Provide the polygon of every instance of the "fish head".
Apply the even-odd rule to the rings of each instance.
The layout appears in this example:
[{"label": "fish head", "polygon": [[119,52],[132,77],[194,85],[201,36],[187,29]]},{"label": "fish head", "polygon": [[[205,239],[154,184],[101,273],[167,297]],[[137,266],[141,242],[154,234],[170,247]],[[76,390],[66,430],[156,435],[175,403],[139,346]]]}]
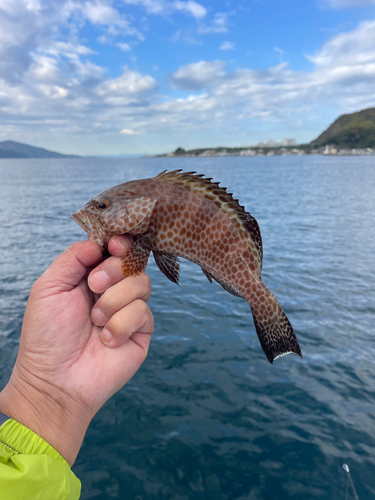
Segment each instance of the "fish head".
[{"label": "fish head", "polygon": [[89,239],[99,244],[104,249],[106,249],[110,238],[115,235],[128,233],[133,235],[137,234],[141,234],[146,231],[151,221],[153,210],[157,200],[145,196],[141,196],[130,192],[124,192],[119,186],[103,192],[93,198],[81,209],[71,215],[71,218],[81,226],[85,230],[88,235]]}]

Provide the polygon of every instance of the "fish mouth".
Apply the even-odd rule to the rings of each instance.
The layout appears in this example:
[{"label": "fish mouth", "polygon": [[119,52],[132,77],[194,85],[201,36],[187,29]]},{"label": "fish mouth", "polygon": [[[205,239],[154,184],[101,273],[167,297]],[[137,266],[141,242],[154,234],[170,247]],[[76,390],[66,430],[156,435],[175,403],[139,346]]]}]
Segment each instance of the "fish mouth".
[{"label": "fish mouth", "polygon": [[88,228],[89,229],[85,222],[80,218],[78,217],[76,213],[72,213],[74,214],[71,214],[71,218],[76,222],[77,222],[82,229],[86,232],[88,232]]}]

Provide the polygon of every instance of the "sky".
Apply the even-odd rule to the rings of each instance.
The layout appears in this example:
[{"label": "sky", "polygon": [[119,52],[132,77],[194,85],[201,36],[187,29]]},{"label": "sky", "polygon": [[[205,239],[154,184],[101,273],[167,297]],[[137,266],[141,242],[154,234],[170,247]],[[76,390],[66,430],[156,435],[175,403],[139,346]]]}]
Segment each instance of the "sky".
[{"label": "sky", "polygon": [[51,0],[0,0],[0,141],[13,140],[65,153],[88,155],[152,154],[169,152],[181,146],[186,149],[222,146],[249,146],[272,139],[278,141],[292,137],[299,143],[307,143],[314,139],[340,115],[375,106],[375,0]]}]

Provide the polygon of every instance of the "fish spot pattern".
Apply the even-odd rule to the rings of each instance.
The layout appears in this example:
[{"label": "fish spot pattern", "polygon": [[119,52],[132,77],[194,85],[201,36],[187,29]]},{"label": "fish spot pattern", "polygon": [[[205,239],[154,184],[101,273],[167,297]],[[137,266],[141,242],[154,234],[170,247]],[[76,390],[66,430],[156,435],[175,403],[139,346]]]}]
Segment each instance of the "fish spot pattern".
[{"label": "fish spot pattern", "polygon": [[[112,188],[95,197],[72,217],[87,231],[89,238],[105,248],[112,234],[131,233],[134,237],[134,243],[123,261],[124,276],[134,275],[144,271],[151,251],[159,268],[168,278],[177,283],[179,275],[178,256],[199,264],[209,280],[215,279],[229,292],[243,297],[247,300],[251,308],[257,333],[266,356],[271,363],[277,357],[292,351],[302,355],[297,340],[288,319],[274,296],[263,283],[261,276],[263,253],[261,234],[257,222],[224,187],[198,173],[177,171],[164,171],[154,178],[131,181]],[[108,200],[108,208],[100,211],[95,207],[101,199]]]}]

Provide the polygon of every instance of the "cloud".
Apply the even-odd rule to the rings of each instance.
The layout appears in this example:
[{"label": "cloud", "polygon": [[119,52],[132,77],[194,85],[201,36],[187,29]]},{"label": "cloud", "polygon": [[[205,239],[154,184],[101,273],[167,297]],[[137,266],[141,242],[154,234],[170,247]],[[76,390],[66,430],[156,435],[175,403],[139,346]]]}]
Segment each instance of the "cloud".
[{"label": "cloud", "polygon": [[149,75],[144,76],[137,72],[131,71],[125,66],[123,70],[123,74],[118,78],[107,80],[99,85],[96,90],[97,95],[102,96],[108,96],[109,98],[113,96],[119,96],[123,97],[129,95],[138,94],[151,91],[156,87],[156,81]]},{"label": "cloud", "polygon": [[[95,27],[95,38],[103,37],[103,41],[126,51],[138,42],[139,36],[132,18],[123,15],[118,3],[63,0],[0,0],[0,111],[2,118],[0,133],[15,137],[15,129],[24,141],[42,137],[50,141],[57,137],[67,137],[67,148],[76,140],[80,142],[77,147],[103,147],[99,138],[119,137],[119,133],[132,136],[132,141],[147,137],[147,145],[152,137],[172,138],[194,136],[205,137],[204,130],[212,137],[213,131],[221,127],[226,138],[234,135],[235,126],[245,133],[252,124],[256,131],[265,123],[280,124],[284,133],[287,123],[291,124],[291,133],[295,134],[293,127],[298,122],[307,123],[310,115],[318,110],[333,109],[348,112],[375,105],[375,19],[362,22],[355,29],[332,36],[314,53],[306,56],[313,68],[309,71],[294,71],[286,62],[261,70],[244,67],[234,68],[219,60],[199,60],[175,69],[169,79],[170,88],[163,85],[164,70],[160,69],[160,82],[145,71],[123,67],[120,76],[111,77],[105,66],[98,63],[93,50],[84,39],[80,38],[83,28],[89,24]],[[206,23],[198,19],[198,28],[204,33],[223,31],[208,31],[213,27],[217,30],[228,29],[228,15],[224,14]],[[149,8],[164,8],[159,14],[166,13],[166,6],[174,5],[174,13],[179,12],[175,2],[161,2],[149,0]],[[123,31],[129,33],[129,28],[134,28],[131,40],[124,41],[112,33]],[[182,30],[175,40],[182,40],[184,35]],[[76,139],[83,135],[92,142]],[[282,50],[275,46],[275,51],[282,55]],[[146,6],[146,0],[137,3]],[[233,140],[238,140],[239,132]]]},{"label": "cloud", "polygon": [[235,43],[233,42],[228,41],[224,41],[220,46],[220,50],[234,50],[235,48]]},{"label": "cloud", "polygon": [[127,135],[138,135],[139,133],[140,132],[136,132],[131,129],[123,129],[119,132],[122,134]]},{"label": "cloud", "polygon": [[51,33],[51,29],[47,22],[47,16],[52,24],[59,15],[53,7],[46,6],[45,10],[40,13],[39,4],[36,2],[28,4],[21,1],[3,0],[1,4],[0,13],[0,74],[2,78],[9,82],[15,83],[19,81],[23,74],[28,68],[32,62],[32,52],[45,43],[50,37]]},{"label": "cloud", "polygon": [[181,41],[186,43],[189,45],[201,45],[202,41],[199,40],[192,35],[189,31],[183,30],[177,30],[174,34],[170,39],[170,41],[175,43]]},{"label": "cloud", "polygon": [[221,33],[228,33],[228,14],[224,13],[216,13],[213,20],[210,24],[201,24],[198,29],[198,33],[202,35],[204,34]]},{"label": "cloud", "polygon": [[117,36],[120,32],[122,36],[132,35],[137,37],[142,40],[144,39],[143,35],[131,25],[127,18],[116,9],[107,4],[98,0],[95,2],[90,2],[86,1],[83,5],[81,11],[82,15],[92,24],[106,26],[110,35]]},{"label": "cloud", "polygon": [[[168,122],[178,126],[177,121],[187,130],[190,123],[196,128],[207,126],[211,123],[220,124],[251,123],[252,119],[262,122],[283,123],[290,117],[291,123],[306,119],[313,110],[328,108],[350,112],[366,107],[375,106],[375,20],[360,23],[354,30],[334,36],[313,54],[306,56],[313,65],[313,70],[304,72],[291,70],[288,63],[284,62],[264,70],[257,70],[242,68],[232,71],[226,71],[224,61],[202,61],[181,67],[170,78],[171,87],[189,92],[194,91],[198,93],[174,101],[170,100],[157,107],[157,112],[168,116]],[[183,119],[177,117],[182,113]]]},{"label": "cloud", "polygon": [[[64,63],[64,59],[69,59],[75,70],[79,73],[86,65],[86,70],[90,65],[79,61],[83,57],[94,54],[93,50],[79,42],[76,34],[87,23],[103,28],[112,37],[118,34],[133,36],[142,40],[142,34],[130,24],[129,20],[115,9],[106,3],[98,0],[94,2],[75,0],[62,0],[58,2],[51,0],[1,0],[0,15],[0,77],[10,82],[16,83],[21,81],[24,75],[37,60],[41,61],[41,55],[47,55],[53,60],[56,67],[61,67]],[[102,34],[99,41],[106,44],[106,38]]]},{"label": "cloud", "polygon": [[328,79],[336,79],[345,82],[347,77],[353,78],[354,77],[360,78],[371,75],[375,78],[375,20],[362,22],[356,29],[346,33],[341,33],[333,37],[323,45],[323,47],[314,54],[306,57],[315,65],[317,73],[327,72]]},{"label": "cloud", "polygon": [[173,9],[185,12],[191,15],[197,19],[201,19],[202,18],[207,14],[207,10],[201,5],[192,0],[186,1],[175,0],[171,5]]},{"label": "cloud", "polygon": [[284,50],[283,52],[283,50],[276,46],[275,45],[274,50],[279,53],[280,59],[280,63],[284,62],[283,61]]},{"label": "cloud", "polygon": [[198,91],[218,84],[223,74],[222,70],[225,64],[221,61],[208,62],[201,61],[199,62],[190,64],[179,68],[170,78],[172,88],[178,89]]},{"label": "cloud", "polygon": [[117,47],[124,52],[128,52],[132,50],[132,48],[130,44],[126,43],[117,43]]},{"label": "cloud", "polygon": [[319,0],[318,5],[322,8],[332,8],[336,10],[348,8],[358,8],[371,5],[375,5],[375,0]]},{"label": "cloud", "polygon": [[141,6],[146,9],[148,13],[160,15],[168,15],[175,11],[179,11],[192,16],[197,19],[201,19],[206,15],[207,11],[202,5],[192,0],[185,1],[177,0],[170,2],[163,0],[123,0],[124,3],[128,4]]}]

